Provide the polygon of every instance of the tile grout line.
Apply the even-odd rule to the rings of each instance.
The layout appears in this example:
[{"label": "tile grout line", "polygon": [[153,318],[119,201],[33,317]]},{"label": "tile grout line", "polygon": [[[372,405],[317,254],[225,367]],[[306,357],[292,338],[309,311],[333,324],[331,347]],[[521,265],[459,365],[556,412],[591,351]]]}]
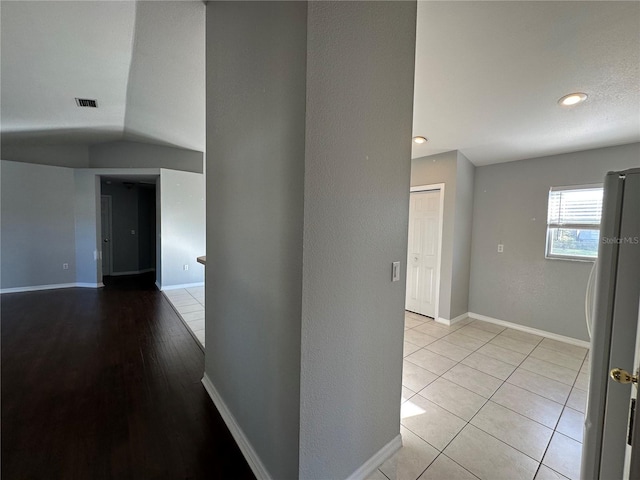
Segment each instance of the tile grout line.
[{"label": "tile grout line", "polygon": [[[542,454],[540,460],[536,460],[537,464],[536,471],[533,476],[534,480],[538,476],[538,472],[540,472],[540,468],[541,466],[550,444],[551,444],[551,440],[556,431],[556,426],[557,428],[559,420],[562,415],[562,410],[560,410],[560,415],[558,415],[558,420],[556,420],[556,424],[554,428],[549,430],[551,430],[551,434]],[[527,354],[513,371],[506,379],[504,382],[505,384],[517,370],[522,367],[522,364],[527,361],[527,357],[528,359],[537,347],[538,348],[543,341],[544,341],[544,337],[540,339],[540,340],[532,350]],[[524,390],[540,397],[544,398],[553,402],[550,398],[545,397],[535,392],[530,392],[529,390],[522,388]],[[511,410],[516,413],[523,416],[525,418],[529,418],[514,410]],[[544,427],[549,428],[545,424]],[[513,445],[512,448],[516,448]],[[531,419],[529,420],[536,421]],[[491,397],[493,398],[493,394]],[[567,398],[569,398],[568,394]],[[568,392],[571,393],[571,391]],[[536,357],[531,357],[534,358]],[[531,372],[534,373],[536,372]],[[512,385],[514,384],[509,384]],[[516,386],[518,385],[513,385]],[[566,403],[566,398],[565,400]],[[540,422],[535,422],[538,423]],[[523,453],[525,452],[520,452]]]},{"label": "tile grout line", "polygon": [[[458,436],[470,423],[480,411],[488,403],[495,393],[506,381],[501,379],[485,373],[478,370],[479,373],[483,373],[497,379],[501,381],[502,383],[494,392],[488,399],[487,397],[483,404],[469,420],[460,417],[454,413],[439,405],[425,397],[424,397],[418,392],[416,392],[416,395],[420,395],[423,398],[437,406],[444,409],[444,410],[460,419],[466,423],[452,438],[445,446],[442,450],[440,450],[434,446],[430,444],[427,440],[422,437],[405,425],[402,425],[407,429],[427,443],[429,445],[436,449],[439,453],[436,458],[440,455],[445,455],[444,452],[448,447]],[[507,329],[505,328],[499,332],[486,332],[489,333],[494,333],[493,337],[485,342],[480,346],[473,350],[450,368],[441,374],[434,380],[430,382],[423,388],[419,391],[423,390],[440,378],[443,378],[443,375],[460,364],[463,360],[467,358],[474,353],[475,353],[481,348],[495,338],[504,332]],[[471,425],[477,428],[484,433],[494,438],[500,442],[505,444],[509,446],[515,450],[521,453],[529,458],[533,458],[532,457],[501,440],[498,438],[474,425]],[[439,340],[443,339],[461,329],[457,329],[438,339]],[[423,474],[435,460],[435,458],[425,469],[419,476]],[[454,360],[444,355],[438,354],[453,361]],[[451,382],[454,383],[462,388],[466,388],[464,386],[456,384],[455,382]],[[542,339],[538,341],[538,342],[534,348],[542,341]],[[464,470],[468,471],[464,466],[460,465]],[[471,324],[475,322],[471,322],[464,325],[466,326]],[[524,358],[518,366],[524,361],[527,357]],[[455,460],[451,459],[455,463],[459,465]],[[538,469],[540,464],[542,462],[538,462]],[[466,366],[475,370],[467,365]],[[420,348],[426,348],[426,346]],[[445,380],[449,380],[446,377]],[[428,323],[427,321],[423,323]],[[460,348],[465,348],[464,346]],[[520,351],[516,353],[521,353]],[[537,462],[534,458],[533,460]],[[516,365],[516,369],[518,368]],[[431,352],[434,353],[438,352]],[[465,327],[460,327],[463,328]],[[474,337],[469,337],[472,338]],[[431,342],[434,343],[436,342]],[[474,393],[476,392],[471,392]]]},{"label": "tile grout line", "polygon": [[[531,459],[538,464],[536,468],[536,472],[534,475],[534,479],[538,471],[542,462],[542,458],[544,458],[544,454],[539,461],[528,454],[520,450],[514,446],[488,432],[477,426],[470,423],[491,400],[495,394],[507,381],[510,377],[521,365],[528,357],[528,354],[514,370],[515,371],[504,380],[500,379],[502,383],[486,401],[476,412],[470,419],[467,423],[456,435],[447,446],[469,425],[473,426],[487,435],[508,446],[520,453]],[[534,347],[534,349],[542,342],[542,338]],[[517,412],[513,412],[520,415],[521,415],[525,418],[529,418]],[[506,329],[496,335],[492,339],[496,337],[506,330]],[[485,345],[490,342],[490,340],[485,343]],[[502,347],[507,349],[507,347]],[[520,351],[516,353],[521,353]],[[546,448],[545,451],[546,454]]]},{"label": "tile grout line", "polygon": [[[566,436],[561,432],[557,432],[557,428],[564,412],[567,407],[567,403],[572,391],[575,386],[575,384],[579,375],[580,370],[584,364],[587,354],[586,352],[585,354],[582,361],[581,366],[572,384],[568,394],[563,404],[556,402],[554,403],[557,403],[562,406],[562,408],[558,417],[552,430],[552,434],[550,439],[545,448],[544,452],[536,470],[536,475],[535,473],[536,477],[538,473],[542,465],[543,465],[548,468],[549,468],[555,472],[557,470],[555,470],[543,463],[545,457],[547,453],[552,440],[554,435],[556,434],[556,432],[561,435]],[[522,362],[523,364],[531,355],[535,349],[536,348],[543,342],[544,338],[538,342],[538,343],[534,349],[526,356],[520,364],[518,368],[522,366]],[[552,401],[554,401],[535,392],[531,392],[530,390],[524,389],[525,390],[548,400]],[[511,377],[511,374],[505,381],[506,384],[507,380]],[[524,415],[522,415],[526,418],[529,418]],[[515,369],[512,374],[515,373]],[[545,376],[538,374],[539,375],[544,377]],[[533,373],[537,373],[535,372],[530,372]],[[547,363],[551,363],[553,362],[549,362]],[[559,473],[560,475],[560,472],[556,472]],[[531,357],[534,358],[536,357]],[[558,382],[561,383],[563,382]]]},{"label": "tile grout line", "polygon": [[[572,438],[560,432],[557,431],[557,428],[566,408],[571,408],[567,406],[568,400],[572,392],[575,387],[575,383],[577,382],[577,376],[572,387],[569,394],[566,399],[553,431],[552,437],[546,447],[542,459],[544,460],[554,435],[557,433],[561,435],[565,436],[569,438]],[[589,351],[588,349],[584,357],[581,366],[581,370],[584,365]],[[558,472],[554,469],[545,464],[544,465],[548,468],[557,473],[564,476],[562,473]],[[542,460],[537,470],[539,471],[541,465],[543,465]],[[578,442],[581,444],[582,446],[582,442]],[[571,439],[574,440],[576,439]],[[537,471],[536,474],[537,476]]]},{"label": "tile grout line", "polygon": [[[556,432],[560,435],[564,436],[575,441],[575,440],[561,432],[557,431],[557,427],[564,412],[567,407],[568,399],[574,388],[576,388],[576,384],[581,371],[586,361],[587,353],[582,357],[582,362],[570,387],[569,393],[565,399],[564,404],[561,404],[541,395],[536,392],[532,392],[524,388],[528,392],[562,406],[562,409],[553,429],[539,422],[511,409],[507,407],[503,407],[523,417],[552,431],[550,439],[546,446],[544,453],[539,461],[526,453],[509,444],[489,433],[474,425],[473,426],[484,433],[509,446],[518,452],[537,462],[536,475],[539,471],[552,439]],[[506,383],[508,383],[509,378],[520,368],[526,371],[557,382],[564,383],[559,381],[531,371],[524,367],[523,364],[528,358],[537,358],[530,356],[542,343],[546,337],[543,337],[534,344],[529,344],[534,346],[527,355],[516,350],[513,350],[508,347],[492,344],[495,346],[521,354],[525,356],[515,367],[512,373],[504,380],[482,371],[478,370],[479,373],[483,373],[499,380],[502,382],[498,388],[491,395],[468,421],[451,412],[445,408],[446,411],[464,421],[466,423],[451,440],[447,444],[441,451],[436,448],[440,453],[436,456],[436,460],[440,455],[444,455],[455,463],[459,465],[455,460],[451,459],[446,455],[444,453],[445,450],[471,422],[488,403],[499,389]],[[415,365],[422,368],[424,368],[408,359],[406,358],[422,349],[429,351],[431,353],[436,354],[448,359],[456,362],[454,365],[441,374],[437,376],[437,378],[430,382],[424,387],[420,391],[424,390],[426,388],[444,375],[449,371],[457,366],[474,353],[477,353],[479,349],[492,342],[496,338],[504,333],[508,329],[505,327],[499,332],[491,332],[478,327],[475,327],[488,333],[494,333],[493,337],[488,340],[484,341],[484,343],[478,347],[474,349],[467,355],[458,361],[446,356],[427,349],[426,347],[431,344],[443,339],[467,326],[471,326],[478,320],[466,323],[459,328],[450,332],[423,346],[417,345],[410,342],[406,342],[418,347],[418,349],[405,357],[403,355],[403,360],[406,360]],[[405,335],[408,330],[414,329],[429,323],[429,321],[421,322],[421,324],[407,329],[405,329]],[[411,397],[407,398],[407,402],[416,395],[418,395],[430,402],[432,401],[423,396],[419,392],[415,392]],[[409,428],[404,425],[402,425],[414,434],[433,447],[432,445],[419,435],[418,435]],[[504,336],[511,340],[518,341],[526,344],[530,342],[524,342],[516,338],[512,338],[507,335]],[[470,350],[472,349],[455,344],[451,344],[457,347],[464,348]],[[502,360],[491,357],[487,355],[486,356],[495,360],[502,361],[503,363],[507,363]],[[421,474],[423,474],[435,460],[435,458]],[[478,338],[467,335],[463,332],[458,332],[471,338]],[[460,465],[464,470],[469,471],[464,466]],[[475,369],[468,365],[462,364],[470,368]],[[464,389],[464,386],[456,384]],[[407,387],[405,386],[408,390],[413,391]],[[537,359],[538,360],[546,361],[547,360]],[[437,406],[441,406],[435,403],[433,403]],[[424,370],[434,373],[426,369]],[[509,384],[517,387],[517,385]],[[550,468],[546,464],[545,467]],[[429,335],[426,332],[425,335]],[[553,363],[552,361],[547,363]],[[419,321],[421,320],[413,319]],[[496,404],[501,406],[500,404]]]},{"label": "tile grout line", "polygon": [[[459,464],[454,460],[449,458],[448,456],[444,454],[445,449],[452,443],[467,425],[469,425],[469,421],[464,419],[435,403],[423,396],[417,391],[414,396],[419,395],[426,400],[441,408],[445,409],[444,410],[465,422],[465,424],[452,438],[441,450],[434,446],[421,436],[415,432],[405,425],[402,426],[410,431],[415,435],[433,448],[438,451],[438,455],[434,459],[433,461],[429,463],[425,469],[416,477],[416,480],[426,472],[426,471],[435,461],[440,455],[444,455],[462,468],[466,471],[470,471],[463,466]],[[441,374],[437,376],[434,380],[430,382],[424,387],[419,391],[423,390],[436,381],[441,378],[443,378],[443,375],[461,363],[466,358],[474,353],[480,348],[485,345],[488,341],[482,345],[474,350],[470,353],[458,361],[437,353],[437,352],[429,352],[439,355],[452,361],[456,362],[454,365]],[[452,332],[448,333],[442,337],[436,339],[433,343],[444,338],[445,338],[452,333],[460,329],[457,329]],[[480,409],[484,407],[489,400],[488,398]],[[427,344],[419,349],[426,349]],[[431,372],[425,368],[424,370],[428,371],[433,374],[435,372]],[[464,386],[458,385],[462,388],[466,388]],[[427,324],[429,322],[423,322],[423,324]],[[418,364],[413,363],[421,368]],[[498,334],[491,338],[495,338]],[[471,471],[470,473],[475,476]],[[417,328],[416,326],[412,328]],[[409,401],[409,399],[406,400]],[[469,322],[472,323],[474,322]],[[465,347],[460,347],[463,348]],[[404,356],[403,359],[404,361]],[[482,373],[484,372],[479,372]],[[456,382],[451,382],[454,383]],[[402,425],[402,420],[401,423]]]}]

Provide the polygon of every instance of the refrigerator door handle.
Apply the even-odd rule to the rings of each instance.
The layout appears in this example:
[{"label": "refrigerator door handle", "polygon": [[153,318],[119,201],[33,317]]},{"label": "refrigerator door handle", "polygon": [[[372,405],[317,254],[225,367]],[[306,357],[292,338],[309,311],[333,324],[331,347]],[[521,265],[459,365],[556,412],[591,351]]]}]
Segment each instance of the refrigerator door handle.
[{"label": "refrigerator door handle", "polygon": [[585,316],[588,334],[591,340],[592,325],[593,319],[593,309],[595,286],[595,282],[597,266],[598,261],[596,259],[593,264],[588,280],[585,296]]}]

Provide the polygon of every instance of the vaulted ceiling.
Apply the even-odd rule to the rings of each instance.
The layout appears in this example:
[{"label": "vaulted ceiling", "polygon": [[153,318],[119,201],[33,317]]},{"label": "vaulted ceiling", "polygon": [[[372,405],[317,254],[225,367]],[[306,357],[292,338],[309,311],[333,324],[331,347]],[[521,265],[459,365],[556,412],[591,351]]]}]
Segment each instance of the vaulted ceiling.
[{"label": "vaulted ceiling", "polygon": [[[175,146],[200,151],[204,150],[205,89],[204,84],[204,6],[203,2],[63,1],[2,1],[0,5],[2,51],[1,120],[3,144],[49,145],[66,144],[92,144],[124,139]],[[76,106],[75,97],[97,99],[98,108],[80,108]]]},{"label": "vaulted ceiling", "polygon": [[[414,118],[414,134],[428,137],[427,144],[413,146],[413,158],[458,149],[477,165],[493,163],[640,141],[640,1],[419,1],[418,8]],[[204,37],[205,5],[200,1],[5,1],[0,2],[1,26],[1,129],[3,145],[92,144],[127,139],[203,151],[205,142],[205,42]],[[556,104],[562,95],[577,91],[589,94],[587,102],[568,109]],[[98,109],[76,107],[74,97],[97,99]]]}]

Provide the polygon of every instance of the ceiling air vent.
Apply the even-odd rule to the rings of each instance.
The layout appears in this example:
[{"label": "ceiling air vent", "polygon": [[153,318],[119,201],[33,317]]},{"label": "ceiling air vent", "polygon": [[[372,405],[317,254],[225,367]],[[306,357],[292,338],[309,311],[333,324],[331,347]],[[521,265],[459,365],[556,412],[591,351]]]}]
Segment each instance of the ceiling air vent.
[{"label": "ceiling air vent", "polygon": [[97,100],[93,99],[89,99],[77,98],[76,96],[75,100],[78,107],[84,107],[97,108]]}]

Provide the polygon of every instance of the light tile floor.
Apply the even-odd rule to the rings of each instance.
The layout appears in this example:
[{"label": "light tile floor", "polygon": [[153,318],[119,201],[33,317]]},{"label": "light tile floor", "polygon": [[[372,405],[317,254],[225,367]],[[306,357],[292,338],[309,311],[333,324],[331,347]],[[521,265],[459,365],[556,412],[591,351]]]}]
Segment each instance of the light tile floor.
[{"label": "light tile floor", "polygon": [[165,297],[169,300],[184,322],[204,348],[205,344],[205,311],[204,286],[198,287],[192,287],[184,289],[166,290],[163,291]]},{"label": "light tile floor", "polygon": [[466,319],[450,327],[435,322],[430,318],[407,312],[405,316],[404,360],[401,417],[402,449],[378,468],[370,478],[377,480],[455,480],[459,479],[508,480],[579,479],[582,435],[589,365],[588,349],[476,320]]}]

